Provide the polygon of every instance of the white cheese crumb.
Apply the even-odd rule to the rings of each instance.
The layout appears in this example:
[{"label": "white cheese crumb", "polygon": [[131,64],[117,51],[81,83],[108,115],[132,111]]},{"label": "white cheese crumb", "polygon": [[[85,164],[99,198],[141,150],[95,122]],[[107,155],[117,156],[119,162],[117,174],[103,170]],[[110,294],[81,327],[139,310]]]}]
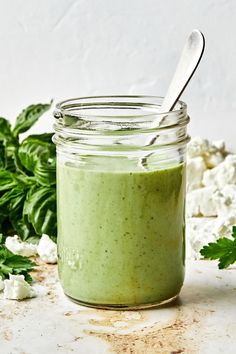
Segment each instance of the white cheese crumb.
[{"label": "white cheese crumb", "polygon": [[49,263],[57,263],[57,245],[50,239],[48,235],[44,234],[43,234],[41,238],[37,247],[37,251],[40,257],[44,262]]},{"label": "white cheese crumb", "polygon": [[188,193],[186,198],[187,204],[187,208],[186,212],[188,217],[197,216],[204,216],[208,217],[213,216],[217,216],[217,212],[215,199],[214,198],[215,188],[213,187],[204,187],[206,188],[202,188],[194,190]]},{"label": "white cheese crumb", "polygon": [[225,153],[226,147],[225,149],[225,144],[224,140],[220,139],[222,140],[216,140],[212,142],[212,145],[219,151],[223,154]]},{"label": "white cheese crumb", "polygon": [[204,173],[203,180],[203,184],[206,186],[215,186],[219,188],[223,188],[226,184],[236,184],[236,155],[232,154],[226,157],[224,161],[214,168],[210,170],[205,171]]},{"label": "white cheese crumb", "polygon": [[236,185],[232,185],[228,184],[225,187],[220,190],[218,189],[214,194],[214,200],[217,212],[217,215],[222,217],[226,217],[232,213],[236,215]]},{"label": "white cheese crumb", "polygon": [[22,242],[17,235],[13,236],[10,236],[6,238],[5,244],[8,249],[15,254],[27,257],[30,257],[37,254],[37,246],[33,244],[25,242]]},{"label": "white cheese crumb", "polygon": [[201,259],[200,251],[202,247],[206,245],[210,242],[214,242],[221,237],[230,237],[232,232],[232,226],[236,225],[236,214],[232,214],[227,216],[221,217],[205,218],[207,217],[195,217],[186,219],[186,258],[196,260]]},{"label": "white cheese crumb", "polygon": [[4,280],[4,298],[7,299],[18,300],[22,300],[26,298],[31,298],[36,296],[35,292],[31,286],[24,280],[24,275],[13,275],[9,274],[9,279]]},{"label": "white cheese crumb", "polygon": [[195,158],[191,158],[187,159],[187,191],[189,191],[200,188],[202,187],[202,183],[203,175],[207,168],[203,158],[201,157],[193,157]]},{"label": "white cheese crumb", "polygon": [[213,233],[219,237],[217,237],[218,239],[221,235],[222,236],[230,237],[232,233],[232,226],[236,225],[236,213],[234,212],[235,213],[222,217],[218,217],[215,222],[214,228],[213,229]]},{"label": "white cheese crumb", "polygon": [[205,157],[204,159],[207,166],[207,168],[213,168],[217,166],[222,162],[223,162],[224,158],[222,154],[219,152],[215,152],[213,153],[208,153]]},{"label": "white cheese crumb", "polygon": [[219,238],[218,234],[214,233],[213,231],[215,224],[215,218],[206,218],[200,217],[202,218],[186,218],[186,259],[192,259],[196,260],[201,258],[200,251],[202,247],[210,242],[215,242]]},{"label": "white cheese crumb", "polygon": [[209,151],[209,142],[208,140],[201,137],[195,137],[191,139],[187,147],[187,153],[190,158],[198,157],[203,155]]},{"label": "white cheese crumb", "polygon": [[4,281],[2,280],[2,276],[0,276],[0,290],[1,292],[4,288]]},{"label": "white cheese crumb", "polygon": [[188,158],[192,158],[201,157],[203,158],[207,167],[208,168],[212,168],[216,166],[221,163],[224,159],[226,153],[225,152],[225,144],[223,140],[213,141],[212,142],[207,139],[206,139],[199,137],[194,137],[189,143],[187,149],[187,154]]},{"label": "white cheese crumb", "polygon": [[[187,164],[187,181],[186,212],[187,216],[186,223],[186,240],[187,258],[200,260],[201,256],[199,252],[202,247],[210,242],[214,242],[221,237],[225,236],[228,237],[232,234],[232,226],[236,224],[236,153],[227,155],[224,140],[210,141],[203,138],[197,137],[192,139],[187,148],[187,156],[189,160]],[[205,169],[203,172],[203,167],[202,160],[205,164]]]}]

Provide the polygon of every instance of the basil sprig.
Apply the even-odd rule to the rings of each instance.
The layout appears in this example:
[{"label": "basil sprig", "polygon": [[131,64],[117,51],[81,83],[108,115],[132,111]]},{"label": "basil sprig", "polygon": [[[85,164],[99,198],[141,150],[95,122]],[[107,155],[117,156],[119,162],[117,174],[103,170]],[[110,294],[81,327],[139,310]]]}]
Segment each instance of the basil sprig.
[{"label": "basil sprig", "polygon": [[15,233],[25,240],[35,241],[44,233],[55,239],[57,227],[56,220],[56,151],[51,139],[53,133],[49,133],[34,135],[30,135],[21,142],[20,135],[32,127],[36,122],[51,106],[51,102],[48,104],[39,104],[31,105],[25,109],[19,114],[13,128],[6,118],[0,117],[0,232],[6,235],[12,235]]}]

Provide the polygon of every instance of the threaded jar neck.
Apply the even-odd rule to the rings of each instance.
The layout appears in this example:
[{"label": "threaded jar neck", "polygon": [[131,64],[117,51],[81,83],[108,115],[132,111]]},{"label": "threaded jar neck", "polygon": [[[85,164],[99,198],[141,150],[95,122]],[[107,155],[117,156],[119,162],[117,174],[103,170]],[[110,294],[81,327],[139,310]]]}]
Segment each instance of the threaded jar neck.
[{"label": "threaded jar neck", "polygon": [[[67,144],[77,146],[82,144],[84,148],[89,146],[96,146],[97,151],[101,147],[107,146],[110,149],[133,149],[150,150],[170,145],[185,144],[189,139],[187,135],[186,127],[189,121],[186,104],[182,101],[178,101],[173,111],[164,113],[159,111],[164,98],[152,96],[96,96],[92,97],[84,97],[66,100],[57,104],[54,113],[55,120],[54,129],[55,129],[54,142],[58,145]],[[153,142],[150,146],[149,142],[153,136]]]}]

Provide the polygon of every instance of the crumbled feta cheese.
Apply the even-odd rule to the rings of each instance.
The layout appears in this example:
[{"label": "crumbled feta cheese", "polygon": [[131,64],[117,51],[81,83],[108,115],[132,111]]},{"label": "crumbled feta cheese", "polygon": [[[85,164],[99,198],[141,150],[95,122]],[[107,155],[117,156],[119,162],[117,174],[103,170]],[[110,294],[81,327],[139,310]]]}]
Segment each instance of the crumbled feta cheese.
[{"label": "crumbled feta cheese", "polygon": [[40,257],[44,262],[49,263],[57,263],[57,245],[50,239],[48,235],[44,234],[43,234],[41,238],[37,247],[37,251]]},{"label": "crumbled feta cheese", "polygon": [[213,229],[213,233],[218,236],[217,238],[221,237],[219,236],[224,236],[228,237],[231,236],[232,232],[232,226],[236,225],[236,212],[233,213],[235,214],[230,214],[226,216],[222,217],[218,217],[215,222],[215,224]]},{"label": "crumbled feta cheese", "polygon": [[11,237],[10,236],[6,238],[5,244],[8,249],[15,254],[28,257],[32,256],[37,254],[37,246],[33,244],[25,242],[22,242],[16,234],[15,236]]},{"label": "crumbled feta cheese", "polygon": [[215,153],[210,153],[206,155],[204,159],[207,166],[207,168],[213,168],[217,166],[222,162],[224,161],[224,158],[221,152],[213,152]]},{"label": "crumbled feta cheese", "polygon": [[225,155],[225,145],[224,141],[220,140],[212,142],[206,139],[199,137],[194,137],[189,143],[187,149],[187,156],[190,158],[202,157],[204,160],[207,167],[208,168],[212,168],[216,166],[221,163],[224,159]]},{"label": "crumbled feta cheese", "polygon": [[[197,137],[192,139],[187,148],[187,156],[189,161],[187,164],[187,183],[186,212],[187,216],[186,225],[186,238],[187,258],[199,259],[200,255],[199,250],[208,243],[216,241],[220,236],[230,236],[232,232],[232,226],[236,224],[236,155],[232,154],[227,155],[224,140],[212,141]],[[203,172],[203,160],[206,166]]]},{"label": "crumbled feta cheese", "polygon": [[31,286],[24,280],[24,276],[22,275],[13,275],[9,274],[9,279],[4,280],[4,299],[21,300],[27,298],[31,298],[36,296],[35,292]]},{"label": "crumbled feta cheese", "polygon": [[188,217],[197,216],[204,216],[208,217],[213,216],[217,216],[216,204],[214,198],[215,187],[206,187],[194,190],[188,193],[186,199],[187,203],[187,207],[186,212]]},{"label": "crumbled feta cheese", "polygon": [[236,185],[230,184],[226,184],[225,187],[220,190],[218,189],[214,194],[214,200],[217,212],[217,215],[221,217],[227,216],[231,214],[235,214],[236,216]]},{"label": "crumbled feta cheese", "polygon": [[186,257],[189,259],[201,259],[200,250],[202,247],[210,242],[214,242],[220,237],[213,231],[215,224],[215,218],[200,218],[187,218],[186,223]]},{"label": "crumbled feta cheese", "polygon": [[187,147],[187,153],[188,157],[192,158],[202,156],[209,151],[209,141],[206,139],[199,137],[195,137],[191,139]]},{"label": "crumbled feta cheese", "polygon": [[4,288],[4,281],[2,280],[2,276],[0,276],[0,290],[1,292]]},{"label": "crumbled feta cheese", "polygon": [[205,171],[203,177],[203,184],[206,186],[215,186],[219,188],[223,188],[226,184],[236,184],[236,155],[231,154],[226,157],[224,161],[214,168],[210,170]]},{"label": "crumbled feta cheese", "polygon": [[206,164],[208,168],[213,168],[220,164],[224,160],[225,156],[225,143],[223,140],[220,140],[216,141],[211,141],[213,142],[208,141],[209,145],[209,150],[205,153],[204,157]]},{"label": "crumbled feta cheese", "polygon": [[212,142],[212,145],[219,151],[223,154],[225,154],[225,144],[224,140],[220,139],[222,140],[216,140]]},{"label": "crumbled feta cheese", "polygon": [[202,183],[203,175],[207,168],[203,158],[201,157],[193,157],[195,158],[188,159],[187,162],[187,191],[189,191],[200,188],[202,187]]}]

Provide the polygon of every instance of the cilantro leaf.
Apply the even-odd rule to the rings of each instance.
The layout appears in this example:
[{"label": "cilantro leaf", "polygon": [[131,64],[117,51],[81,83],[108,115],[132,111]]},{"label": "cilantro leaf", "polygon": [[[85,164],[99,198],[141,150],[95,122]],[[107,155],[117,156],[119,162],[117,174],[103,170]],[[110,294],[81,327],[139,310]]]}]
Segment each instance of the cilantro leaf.
[{"label": "cilantro leaf", "polygon": [[32,279],[29,273],[29,272],[33,270],[36,265],[35,263],[28,258],[23,256],[13,254],[10,250],[8,250],[4,244],[0,244],[0,275],[4,279],[9,278],[9,274],[18,275],[24,275],[27,282],[31,283]]},{"label": "cilantro leaf", "polygon": [[214,260],[219,259],[218,267],[221,269],[227,268],[236,261],[236,226],[233,226],[232,231],[232,239],[226,238],[228,237],[223,237],[219,239],[215,242],[212,242],[205,246],[200,250],[200,254],[206,259],[209,259]]}]

